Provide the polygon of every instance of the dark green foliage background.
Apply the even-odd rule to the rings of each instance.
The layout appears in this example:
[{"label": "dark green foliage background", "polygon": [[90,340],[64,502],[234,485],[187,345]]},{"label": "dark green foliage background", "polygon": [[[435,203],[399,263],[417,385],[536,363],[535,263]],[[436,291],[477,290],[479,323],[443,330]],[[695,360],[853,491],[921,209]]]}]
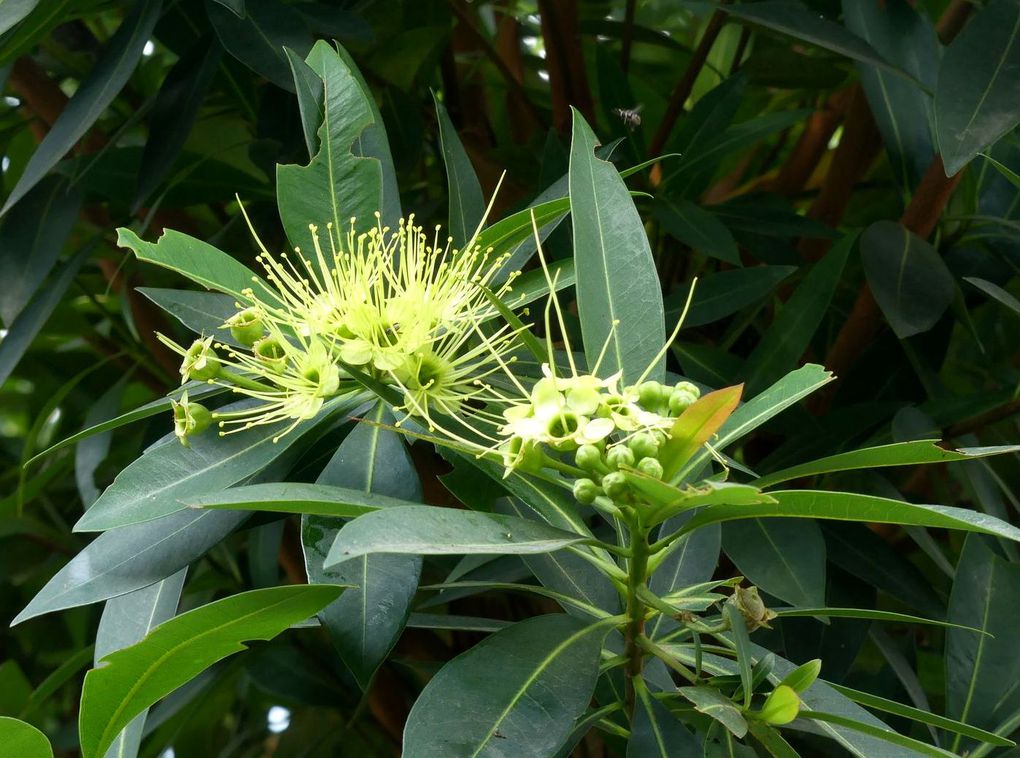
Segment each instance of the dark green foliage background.
[{"label": "dark green foliage background", "polygon": [[[285,45],[303,59],[316,39],[337,39],[358,63],[384,119],[404,211],[466,237],[504,171],[493,219],[523,208],[567,171],[572,104],[583,113],[622,170],[659,154],[677,154],[630,177],[663,287],[669,330],[698,276],[692,313],[668,359],[670,369],[714,388],[744,382],[750,397],[808,359],[836,370],[840,382],[761,428],[738,449],[738,462],[760,474],[858,446],[940,437],[961,448],[1016,441],[1017,385],[1020,155],[1013,130],[1020,119],[1020,6],[1013,0],[986,2],[867,0],[740,3],[714,15],[715,3],[666,0],[351,0],[347,2],[56,0],[0,3],[0,146],[4,205],[0,234],[0,711],[42,728],[60,755],[75,755],[78,699],[96,636],[100,608],[88,605],[6,628],[46,581],[91,539],[70,529],[113,477],[170,428],[166,413],[87,440],[26,465],[32,457],[67,436],[156,398],[177,383],[175,358],[154,339],[154,331],[188,335],[135,288],[184,286],[179,276],[140,263],[116,245],[115,227],[130,226],[151,241],[166,227],[205,239],[251,265],[255,252],[237,197],[271,250],[285,246],[275,199],[276,164],[306,164],[316,136],[304,130]],[[766,519],[725,526],[716,577],[744,574],[777,604],[882,608],[987,628],[994,638],[903,624],[786,619],[753,639],[797,663],[822,657],[824,678],[991,729],[1020,720],[1016,546],[934,530]],[[297,631],[218,664],[152,711],[140,754],[273,756],[394,754],[407,713],[428,676],[483,635],[406,629],[363,701],[358,682],[372,675],[338,659],[321,633]],[[829,474],[826,487],[973,509],[1017,523],[1017,458]],[[302,576],[298,523],[264,516],[225,537],[190,568],[181,608]],[[486,497],[483,484],[416,444],[413,457],[427,503]],[[507,595],[452,599],[450,612],[515,621],[556,607]],[[348,430],[302,449],[292,480],[315,481]],[[489,576],[516,581],[538,572],[533,563],[506,556],[488,567]],[[570,226],[564,222],[545,242],[555,260],[571,256]],[[290,728],[278,735],[266,731],[266,711],[273,704],[291,709]],[[590,737],[578,755],[618,755],[613,738]],[[454,562],[429,559],[422,580],[442,581]],[[893,718],[889,723],[927,741],[929,732]],[[836,747],[805,738],[804,754]],[[476,175],[446,172],[466,159]],[[323,483],[349,482],[335,470]]]}]

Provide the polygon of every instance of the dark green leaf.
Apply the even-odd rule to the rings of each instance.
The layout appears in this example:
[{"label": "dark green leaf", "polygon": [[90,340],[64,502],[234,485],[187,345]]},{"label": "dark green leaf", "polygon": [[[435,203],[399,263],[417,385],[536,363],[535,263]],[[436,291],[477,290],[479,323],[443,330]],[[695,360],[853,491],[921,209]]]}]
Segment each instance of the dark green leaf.
[{"label": "dark green leaf", "polygon": [[0,227],[0,280],[6,283],[0,292],[0,317],[8,329],[35,294],[56,263],[74,224],[82,199],[80,192],[70,189],[64,179],[53,176],[43,180],[27,194],[18,213],[5,219]]},{"label": "dark green leaf", "polygon": [[694,735],[661,703],[642,688],[640,700],[636,705],[631,727],[631,734],[627,747],[627,758],[668,758],[679,755],[702,755],[702,746]]},{"label": "dark green leaf", "polygon": [[455,755],[487,757],[514,755],[552,755],[569,734],[575,720],[585,712],[595,686],[602,640],[609,627],[587,624],[564,614],[534,617],[502,630],[451,661],[430,681],[410,712],[404,734],[403,755],[407,758],[445,757]]},{"label": "dark green leaf", "polygon": [[[230,488],[214,494],[185,497],[181,501],[190,507],[206,509],[226,509],[305,514],[338,518],[353,518],[380,508],[416,505],[414,501],[395,498],[363,490],[330,485],[287,482],[283,483],[263,483]],[[343,452],[349,456],[352,447]],[[370,428],[366,424],[355,429]]]},{"label": "dark green leaf", "polygon": [[344,526],[330,550],[325,563],[326,567],[363,555],[374,553],[416,554],[522,554],[551,552],[584,541],[586,537],[532,521],[514,517],[429,506],[405,506],[375,511],[362,516]]},{"label": "dark green leaf", "polygon": [[964,280],[968,282],[1014,312],[1015,314],[1020,315],[1020,301],[1010,293],[1002,288],[986,280],[975,277],[964,277]]},{"label": "dark green leaf", "polygon": [[[383,662],[402,632],[410,612],[422,569],[422,558],[416,555],[366,555],[325,568],[325,559],[344,523],[338,519],[307,516],[302,519],[302,539],[306,568],[310,582],[353,586],[345,594],[325,608],[319,615],[342,659],[366,691],[377,668]],[[344,499],[384,507],[421,500],[421,487],[410,456],[400,435],[382,425],[394,423],[392,415],[380,401],[366,416],[376,422],[359,424],[345,439],[318,478],[316,487],[330,489],[342,484],[347,491]]]},{"label": "dark green leaf", "polygon": [[[693,327],[716,322],[746,307],[762,301],[781,282],[798,269],[793,266],[758,266],[717,272],[698,280],[689,312],[684,323],[684,327]],[[687,300],[689,288],[682,288],[667,297],[665,301],[667,323],[673,323],[678,319]]]},{"label": "dark green leaf", "polygon": [[895,222],[885,220],[875,222],[866,229],[861,237],[861,255],[870,288],[892,329],[901,339],[927,331],[935,324],[952,302],[955,286],[952,275],[933,246]]},{"label": "dark green leaf", "polygon": [[808,520],[768,519],[748,519],[723,524],[723,548],[741,573],[767,593],[794,605],[813,607],[824,605],[826,580],[825,573],[826,561],[825,542],[817,525]]},{"label": "dark green leaf", "polygon": [[33,10],[38,4],[40,0],[6,0],[0,7],[0,34],[4,34],[19,22]]},{"label": "dark green leaf", "polygon": [[141,524],[136,524],[105,532],[80,552],[54,576],[11,623],[15,624],[43,614],[106,600],[151,585],[172,575],[206,552],[245,520],[248,513],[200,511],[186,509],[161,519]]},{"label": "dark green leaf", "polygon": [[687,201],[662,199],[656,208],[656,216],[669,234],[692,249],[739,267],[741,263],[736,242],[728,229],[715,215],[693,203]]},{"label": "dark green leaf", "polygon": [[238,312],[235,298],[225,294],[187,290],[140,287],[138,291],[176,318],[184,325],[197,334],[215,337],[216,341],[237,345],[232,338],[229,330],[223,328],[224,322]]},{"label": "dark green leaf", "polygon": [[442,103],[434,95],[434,101],[438,120],[440,145],[446,170],[449,199],[449,232],[455,247],[463,247],[473,236],[484,215],[486,205],[478,179],[470,160]]},{"label": "dark green leaf", "polygon": [[947,175],[954,175],[979,153],[991,146],[1020,123],[1020,79],[1013,74],[1020,65],[1020,6],[1013,0],[992,0],[957,36],[947,50],[940,67],[935,99],[935,128]]},{"label": "dark green leaf", "polygon": [[293,91],[293,82],[284,47],[294,50],[304,56],[312,46],[313,39],[300,14],[291,6],[269,0],[245,0],[245,16],[241,17],[213,0],[207,0],[206,7],[209,18],[224,48],[242,63],[281,88]]}]

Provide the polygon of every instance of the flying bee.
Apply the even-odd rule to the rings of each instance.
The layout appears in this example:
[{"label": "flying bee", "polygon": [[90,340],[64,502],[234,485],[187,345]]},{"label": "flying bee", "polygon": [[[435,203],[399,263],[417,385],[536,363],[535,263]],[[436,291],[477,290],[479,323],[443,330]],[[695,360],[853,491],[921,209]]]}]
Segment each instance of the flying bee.
[{"label": "flying bee", "polygon": [[631,109],[618,108],[613,111],[621,120],[628,130],[632,131],[641,125],[642,122],[640,112],[643,106],[640,104]]}]

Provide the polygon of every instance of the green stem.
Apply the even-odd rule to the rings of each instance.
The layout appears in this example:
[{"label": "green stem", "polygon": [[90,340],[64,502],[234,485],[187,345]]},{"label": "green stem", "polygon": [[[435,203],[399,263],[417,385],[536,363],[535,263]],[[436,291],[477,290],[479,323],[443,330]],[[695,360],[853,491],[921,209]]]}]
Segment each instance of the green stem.
[{"label": "green stem", "polygon": [[640,593],[646,582],[649,556],[648,530],[641,524],[639,518],[629,525],[630,531],[630,559],[628,563],[628,572],[626,600],[627,604],[626,615],[628,620],[624,634],[625,640],[624,656],[628,659],[625,670],[626,688],[626,705],[628,714],[633,714],[636,700],[634,681],[640,678],[643,670],[644,652],[639,642],[643,635],[646,612],[646,607]]}]

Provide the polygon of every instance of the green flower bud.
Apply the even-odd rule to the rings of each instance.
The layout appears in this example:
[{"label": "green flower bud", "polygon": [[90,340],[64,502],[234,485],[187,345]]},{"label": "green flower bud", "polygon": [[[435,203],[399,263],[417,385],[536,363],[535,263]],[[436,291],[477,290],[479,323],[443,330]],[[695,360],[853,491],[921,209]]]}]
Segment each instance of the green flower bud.
[{"label": "green flower bud", "polygon": [[575,481],[573,485],[573,495],[578,502],[584,504],[589,504],[593,503],[596,497],[601,493],[601,489],[591,479],[583,478]]},{"label": "green flower bud", "polygon": [[623,472],[614,471],[606,475],[602,480],[602,488],[609,497],[616,499],[627,494],[629,490],[629,486]]},{"label": "green flower bud", "polygon": [[196,339],[186,353],[180,369],[183,384],[192,379],[203,381],[215,378],[220,372],[221,364],[215,351],[212,347],[212,337],[202,339]]},{"label": "green flower bud", "polygon": [[606,454],[606,461],[610,468],[614,469],[618,469],[622,467],[630,467],[634,465],[635,461],[635,456],[632,450],[628,447],[624,445],[616,445],[608,450]]},{"label": "green flower bud", "polygon": [[680,381],[675,384],[672,391],[674,392],[678,391],[682,391],[690,393],[696,399],[700,398],[700,390],[696,385],[688,381]]},{"label": "green flower bud", "polygon": [[783,725],[791,722],[798,716],[800,708],[800,700],[795,690],[786,685],[780,684],[767,698],[758,716],[764,722],[774,725]]},{"label": "green flower bud", "polygon": [[669,410],[672,415],[679,415],[698,399],[698,394],[685,389],[674,389],[669,398]]},{"label": "green flower bud", "polygon": [[251,347],[265,336],[265,328],[260,318],[259,311],[255,308],[248,308],[239,312],[226,321],[225,326],[229,327],[232,338],[241,345]]},{"label": "green flower bud", "polygon": [[602,452],[597,446],[590,444],[586,444],[579,447],[575,455],[575,462],[578,467],[587,471],[597,471],[603,468]]},{"label": "green flower bud", "polygon": [[648,381],[641,384],[638,390],[638,403],[647,410],[651,410],[658,407],[663,401],[664,397],[668,397],[669,390],[659,382],[653,381]]},{"label": "green flower bud", "polygon": [[657,479],[661,479],[664,474],[663,466],[656,458],[646,457],[639,461],[637,468],[639,471],[650,477]]},{"label": "green flower bud", "polygon": [[659,449],[659,445],[655,438],[650,434],[646,432],[639,432],[630,438],[628,445],[638,460],[646,458],[654,458],[658,455]]}]

